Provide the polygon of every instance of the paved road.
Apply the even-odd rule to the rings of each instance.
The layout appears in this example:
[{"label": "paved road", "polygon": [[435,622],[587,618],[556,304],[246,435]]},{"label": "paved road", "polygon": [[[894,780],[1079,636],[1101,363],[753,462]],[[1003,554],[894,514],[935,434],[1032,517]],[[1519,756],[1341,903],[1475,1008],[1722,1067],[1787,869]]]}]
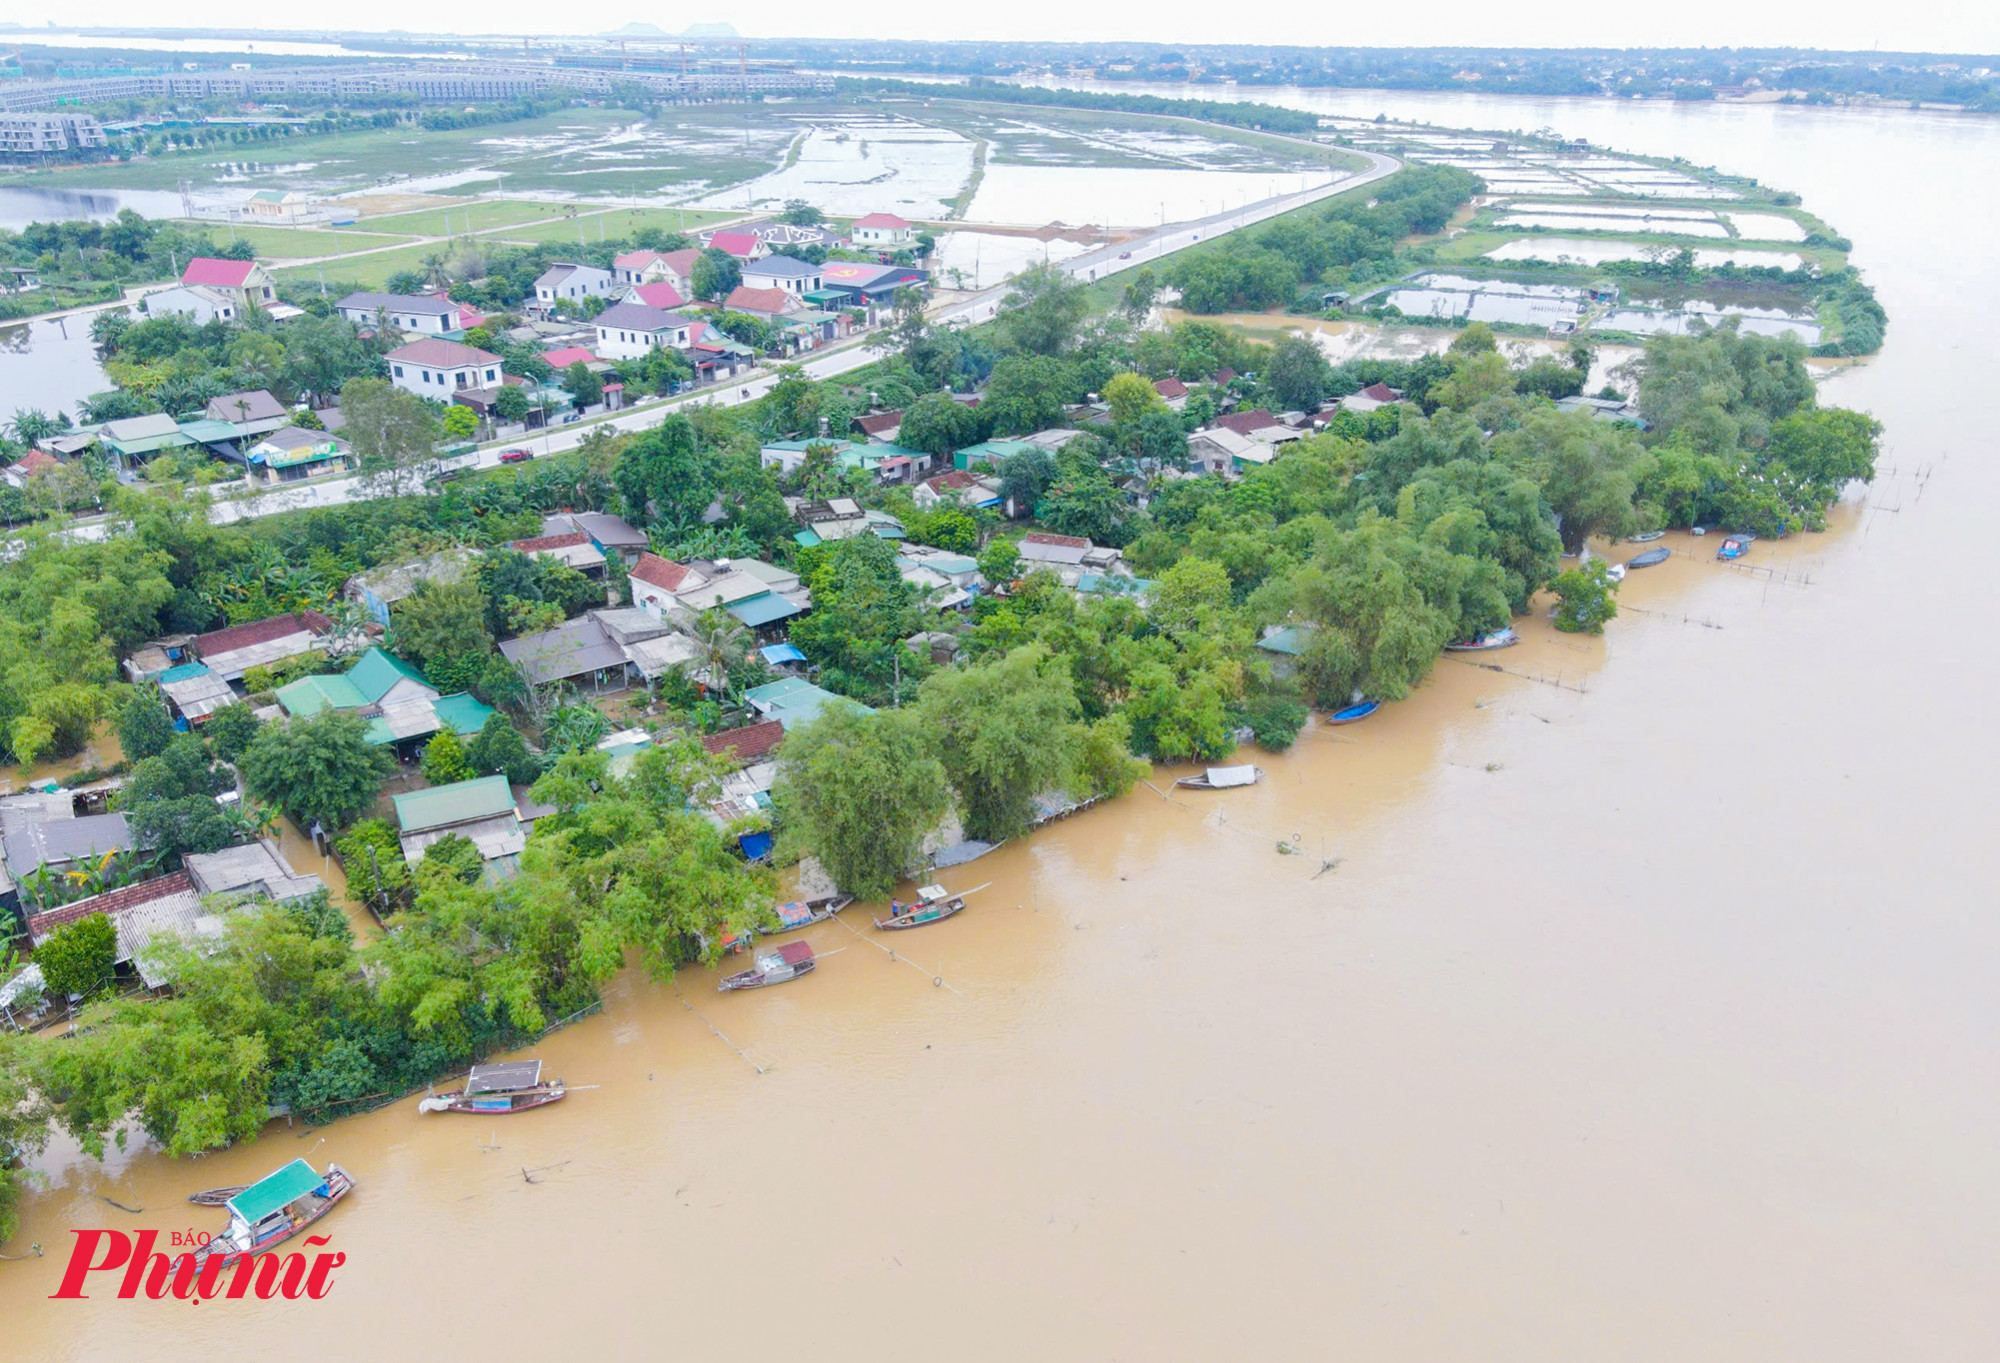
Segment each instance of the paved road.
[{"label": "paved road", "polygon": [[[1172,224],[1060,263],[1071,277],[1092,283],[1155,261],[1204,240],[1212,240],[1322,200],[1359,189],[1401,169],[1399,159],[1374,152],[1356,152],[1370,161],[1368,168],[1322,186],[1258,202],[1195,221]],[[536,433],[533,438],[499,443],[440,463],[443,469],[497,467],[504,447],[528,448],[537,458],[574,449],[594,430],[607,427],[617,432],[634,432],[658,426],[672,412],[703,405],[730,407],[762,397],[778,380],[774,371],[761,370],[725,383],[612,416]],[[218,524],[290,511],[341,505],[373,495],[363,478],[350,477],[265,493],[252,500],[218,502],[211,516]],[[800,366],[808,377],[822,381],[870,364],[886,353],[872,335],[819,351]],[[992,319],[1011,286],[1003,283],[934,310],[931,320],[942,325],[972,325]]]}]

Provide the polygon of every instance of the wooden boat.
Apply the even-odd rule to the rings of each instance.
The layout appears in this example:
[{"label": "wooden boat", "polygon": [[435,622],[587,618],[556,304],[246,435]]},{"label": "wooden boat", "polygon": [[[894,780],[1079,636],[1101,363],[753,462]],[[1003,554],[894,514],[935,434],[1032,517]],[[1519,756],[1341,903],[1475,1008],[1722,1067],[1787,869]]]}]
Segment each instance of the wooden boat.
[{"label": "wooden boat", "polygon": [[1359,722],[1374,714],[1382,706],[1379,700],[1365,700],[1333,712],[1328,716],[1327,723],[1334,725],[1341,725]]},{"label": "wooden boat", "polygon": [[783,944],[773,951],[757,955],[752,968],[723,977],[718,984],[718,991],[725,992],[763,987],[794,980],[815,969],[817,963],[810,943],[800,941]]},{"label": "wooden boat", "polygon": [[1754,542],[1755,536],[1747,533],[1735,533],[1724,538],[1716,553],[1716,559],[1726,561],[1732,561],[1741,557],[1747,550],[1750,544]]},{"label": "wooden boat", "polygon": [[920,886],[920,899],[907,906],[892,898],[890,918],[874,920],[875,926],[882,930],[905,930],[940,922],[966,909],[965,895],[975,891],[953,894],[940,885]]},{"label": "wooden boat", "polygon": [[1627,537],[1630,542],[1643,543],[1656,541],[1664,537],[1664,530],[1651,530],[1637,533]]},{"label": "wooden boat", "polygon": [[1215,790],[1253,785],[1261,779],[1264,773],[1257,766],[1209,767],[1201,774],[1178,778],[1174,783],[1176,787],[1198,790]]},{"label": "wooden boat", "polygon": [[566,1096],[567,1089],[560,1077],[543,1083],[541,1076],[542,1061],[533,1059],[473,1066],[464,1089],[431,1094],[419,1100],[419,1112],[457,1112],[484,1115],[503,1115],[527,1110],[557,1101]]},{"label": "wooden boat", "polygon": [[228,1227],[192,1253],[197,1270],[219,1255],[224,1266],[245,1255],[262,1252],[301,1233],[353,1190],[355,1180],[338,1165],[329,1164],[323,1176],[303,1159],[295,1159],[258,1182],[243,1188],[225,1201],[230,1216]]},{"label": "wooden boat", "polygon": [[228,1187],[206,1190],[189,1194],[187,1200],[193,1205],[216,1206],[226,1205],[229,1199],[244,1191],[248,1185],[238,1185]]},{"label": "wooden boat", "polygon": [[1643,552],[1628,560],[1625,565],[1629,570],[1654,566],[1667,560],[1671,555],[1671,548],[1661,546]]},{"label": "wooden boat", "polygon": [[1503,627],[1485,633],[1468,640],[1458,641],[1446,644],[1445,652],[1455,652],[1483,651],[1507,647],[1519,642],[1519,635],[1510,627]]},{"label": "wooden boat", "polygon": [[769,930],[769,934],[792,931],[829,918],[853,901],[852,896],[836,894],[799,901],[794,901],[773,905],[779,926]]}]

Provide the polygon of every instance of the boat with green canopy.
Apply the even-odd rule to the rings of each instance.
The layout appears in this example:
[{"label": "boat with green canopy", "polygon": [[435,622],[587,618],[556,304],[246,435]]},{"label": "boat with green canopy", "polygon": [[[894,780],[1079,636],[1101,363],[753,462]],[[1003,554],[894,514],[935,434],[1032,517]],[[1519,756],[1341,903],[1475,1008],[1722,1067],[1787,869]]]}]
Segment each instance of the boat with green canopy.
[{"label": "boat with green canopy", "polygon": [[939,922],[965,910],[965,896],[985,888],[985,884],[960,893],[953,893],[938,885],[925,885],[919,889],[920,899],[908,905],[892,898],[890,918],[873,920],[879,930],[906,930]]},{"label": "boat with green canopy", "polygon": [[261,1252],[297,1235],[321,1217],[353,1190],[355,1180],[338,1165],[330,1164],[322,1175],[303,1159],[294,1159],[269,1175],[233,1194],[224,1204],[230,1214],[227,1228],[193,1252],[197,1270],[218,1254],[225,1265],[245,1255]]}]

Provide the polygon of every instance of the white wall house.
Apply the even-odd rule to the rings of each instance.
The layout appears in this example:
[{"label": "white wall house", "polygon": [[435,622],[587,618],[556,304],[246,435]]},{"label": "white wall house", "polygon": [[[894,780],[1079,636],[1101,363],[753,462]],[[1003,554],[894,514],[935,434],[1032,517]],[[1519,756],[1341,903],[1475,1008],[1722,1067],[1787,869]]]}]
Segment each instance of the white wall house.
[{"label": "white wall house", "polygon": [[598,340],[595,351],[603,359],[625,359],[641,357],[658,348],[684,349],[690,342],[692,322],[682,315],[635,302],[622,302],[606,309],[594,319]]},{"label": "white wall house", "polygon": [[913,224],[891,213],[872,213],[855,221],[851,234],[852,243],[860,247],[901,249],[914,244],[915,232]]},{"label": "white wall house", "polygon": [[819,290],[823,281],[822,268],[784,255],[772,255],[741,267],[742,286],[754,289],[780,289],[795,296]]},{"label": "white wall house", "polygon": [[387,325],[402,331],[433,335],[458,330],[462,308],[456,303],[433,296],[413,296],[357,292],[343,298],[334,306],[342,317],[358,326],[372,326],[385,318]]},{"label": "white wall house", "polygon": [[670,283],[684,296],[689,293],[694,262],[702,254],[697,250],[691,248],[672,252],[640,250],[620,254],[614,260],[613,272],[618,283],[628,285],[662,282]]},{"label": "white wall house", "polygon": [[440,339],[423,339],[393,350],[386,357],[390,370],[390,380],[395,386],[424,397],[447,402],[460,390],[494,387],[501,382],[501,357],[473,347]]},{"label": "white wall house", "polygon": [[236,299],[227,291],[197,285],[174,287],[146,295],[143,304],[146,314],[151,317],[179,314],[190,318],[195,325],[203,325],[218,319],[226,321],[234,320],[240,311]]},{"label": "white wall house", "polygon": [[557,263],[535,280],[534,292],[537,305],[545,312],[560,301],[577,302],[591,296],[608,296],[618,291],[620,281],[609,271],[591,266],[568,263]]}]

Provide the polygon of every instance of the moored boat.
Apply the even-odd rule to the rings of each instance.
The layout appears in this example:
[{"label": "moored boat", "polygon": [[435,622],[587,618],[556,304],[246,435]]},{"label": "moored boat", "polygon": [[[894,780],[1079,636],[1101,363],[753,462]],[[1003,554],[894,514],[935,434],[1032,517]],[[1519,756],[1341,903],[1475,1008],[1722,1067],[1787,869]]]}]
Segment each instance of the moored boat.
[{"label": "moored boat", "polygon": [[1371,716],[1381,707],[1381,701],[1371,699],[1362,701],[1333,712],[1327,717],[1327,724],[1340,725],[1358,722]]},{"label": "moored boat", "polygon": [[1732,561],[1741,557],[1747,550],[1750,544],[1754,542],[1755,536],[1747,533],[1735,533],[1724,538],[1716,553],[1716,559],[1726,561]]},{"label": "moored boat", "polygon": [[354,1188],[354,1179],[338,1165],[329,1164],[323,1176],[304,1160],[296,1158],[258,1182],[240,1189],[225,1201],[230,1220],[226,1229],[192,1252],[197,1270],[219,1255],[224,1266],[245,1255],[261,1252],[297,1235],[329,1211]]},{"label": "moored boat", "polygon": [[973,891],[955,894],[938,885],[927,885],[919,888],[920,899],[908,905],[892,898],[890,918],[873,920],[877,928],[883,930],[903,930],[929,925],[953,916],[965,909],[965,895]]},{"label": "moored boat", "polygon": [[808,942],[786,942],[773,951],[757,954],[752,968],[723,977],[718,983],[718,990],[724,992],[762,987],[794,980],[816,968],[814,950]]},{"label": "moored boat", "polygon": [[1253,785],[1259,781],[1264,774],[1260,768],[1253,765],[1207,768],[1202,774],[1178,778],[1174,783],[1176,787],[1199,790],[1214,790]]},{"label": "moored boat", "polygon": [[1667,560],[1671,555],[1671,548],[1661,546],[1643,552],[1628,560],[1625,565],[1629,570],[1654,566]]},{"label": "moored boat", "polygon": [[1650,530],[1634,534],[1627,537],[1630,542],[1643,543],[1656,541],[1664,537],[1664,530]]},{"label": "moored boat", "polygon": [[1483,651],[1507,647],[1519,642],[1519,635],[1510,626],[1482,633],[1472,639],[1452,642],[1445,645],[1445,652]]},{"label": "moored boat", "polygon": [[464,1088],[428,1095],[419,1101],[419,1112],[458,1112],[485,1115],[502,1115],[527,1110],[557,1101],[566,1096],[567,1089],[560,1077],[544,1082],[541,1078],[542,1062],[537,1059],[473,1066]]},{"label": "moored boat", "polygon": [[769,930],[772,934],[795,930],[829,918],[852,901],[852,896],[838,894],[773,905],[779,926]]}]

